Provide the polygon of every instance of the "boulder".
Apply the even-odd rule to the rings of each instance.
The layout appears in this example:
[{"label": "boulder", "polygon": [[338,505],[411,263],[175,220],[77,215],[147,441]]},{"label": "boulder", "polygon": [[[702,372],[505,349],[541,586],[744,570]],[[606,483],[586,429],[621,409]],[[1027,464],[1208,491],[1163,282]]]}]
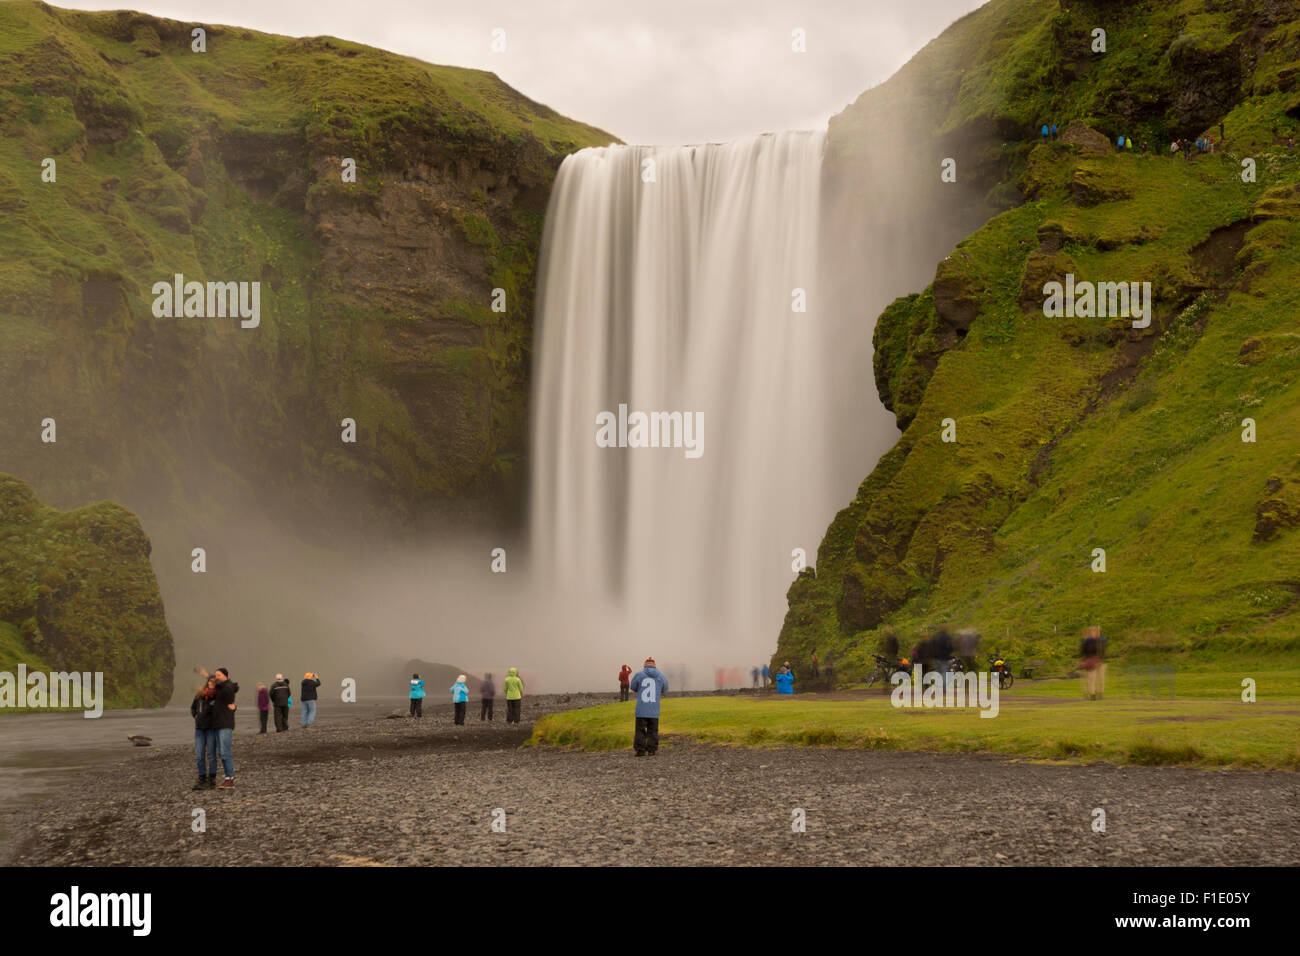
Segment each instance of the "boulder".
[{"label": "boulder", "polygon": [[1073,121],[1060,135],[1060,142],[1075,146],[1085,153],[1104,154],[1112,151],[1112,146],[1108,138],[1103,134],[1079,121]]},{"label": "boulder", "polygon": [[1270,476],[1266,482],[1264,494],[1257,505],[1255,530],[1253,541],[1259,543],[1273,540],[1284,532],[1300,525],[1300,479],[1295,476]]}]

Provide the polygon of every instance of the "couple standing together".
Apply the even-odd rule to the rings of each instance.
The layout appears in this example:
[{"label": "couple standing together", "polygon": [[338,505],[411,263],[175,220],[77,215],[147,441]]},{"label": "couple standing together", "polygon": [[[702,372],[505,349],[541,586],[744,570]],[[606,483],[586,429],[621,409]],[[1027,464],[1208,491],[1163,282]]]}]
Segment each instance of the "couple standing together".
[{"label": "couple standing together", "polygon": [[[191,706],[191,713],[195,721],[195,749],[198,777],[194,790],[218,789],[232,789],[234,785],[232,742],[236,707],[235,698],[240,686],[229,679],[228,669],[223,667],[209,675],[202,669],[199,674],[206,680],[197,692]],[[215,781],[219,759],[224,773],[224,780],[219,784]]]}]

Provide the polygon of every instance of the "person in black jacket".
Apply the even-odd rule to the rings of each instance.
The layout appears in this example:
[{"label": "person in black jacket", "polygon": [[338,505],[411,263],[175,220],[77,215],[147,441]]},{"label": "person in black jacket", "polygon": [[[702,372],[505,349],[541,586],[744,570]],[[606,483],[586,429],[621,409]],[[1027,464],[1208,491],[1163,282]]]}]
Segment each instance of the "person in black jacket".
[{"label": "person in black jacket", "polygon": [[287,730],[288,722],[289,701],[291,696],[291,687],[289,682],[283,675],[278,673],[269,690],[271,702],[274,714],[274,725],[277,733]]},{"label": "person in black jacket", "polygon": [[212,724],[216,737],[217,753],[224,770],[224,780],[215,788],[220,789],[230,789],[234,787],[234,772],[233,759],[231,751],[236,707],[234,700],[239,688],[238,684],[230,680],[227,668],[218,668],[213,676],[216,683],[215,693],[213,699]]},{"label": "person in black jacket", "polygon": [[317,699],[317,688],[322,684],[318,674],[307,672],[301,684],[301,692],[300,699],[302,706],[301,726],[305,727],[314,724]]},{"label": "person in black jacket", "polygon": [[196,693],[190,709],[195,722],[195,755],[198,773],[198,780],[192,790],[202,790],[215,788],[215,777],[217,768],[216,735],[212,728],[212,700],[215,693],[215,678],[209,677]]}]

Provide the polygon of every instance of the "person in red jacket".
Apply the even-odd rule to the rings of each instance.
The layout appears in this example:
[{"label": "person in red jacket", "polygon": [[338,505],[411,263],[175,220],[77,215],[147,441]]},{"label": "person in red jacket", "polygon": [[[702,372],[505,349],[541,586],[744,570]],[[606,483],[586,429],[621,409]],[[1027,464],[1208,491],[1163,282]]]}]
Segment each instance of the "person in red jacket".
[{"label": "person in red jacket", "polygon": [[620,695],[620,701],[627,701],[629,694],[629,680],[632,672],[629,666],[624,663],[619,673]]}]

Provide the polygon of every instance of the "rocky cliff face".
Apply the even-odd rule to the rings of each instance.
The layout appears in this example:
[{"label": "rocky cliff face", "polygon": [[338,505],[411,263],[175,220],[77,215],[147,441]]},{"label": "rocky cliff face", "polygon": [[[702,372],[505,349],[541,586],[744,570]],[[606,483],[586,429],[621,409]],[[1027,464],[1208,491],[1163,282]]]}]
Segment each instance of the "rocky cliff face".
[{"label": "rocky cliff face", "polygon": [[[1230,645],[1295,654],[1296,587],[1289,570],[1300,544],[1293,530],[1294,448],[1285,441],[1299,401],[1291,290],[1300,267],[1292,249],[1300,165],[1285,141],[1298,124],[1296,11],[1290,3],[1034,4],[995,1],[956,23],[893,78],[831,122],[831,156],[858,155],[896,102],[909,103],[911,142],[927,175],[909,180],[926,215],[944,207],[938,157],[957,156],[957,208],[1004,207],[938,263],[929,286],[896,299],[875,322],[874,379],[903,433],[827,530],[815,565],[794,582],[775,660],[838,653],[849,676],[865,668],[886,629],[902,631],[905,644],[927,628],[972,626],[997,639],[1004,651],[1065,662],[1085,624],[1105,622],[1119,651],[1149,643],[1210,655]],[[1080,282],[1149,282],[1153,307],[1150,327],[1135,328],[1128,316],[1046,317],[1043,286],[1071,274]],[[1166,151],[1173,137],[1219,136],[1224,122],[1227,151],[1174,159]],[[1149,146],[1120,154],[1113,145],[1120,134]],[[1106,53],[1091,51],[1095,28],[1107,30]],[[1056,124],[1064,136],[1043,142],[1041,124]],[[1266,419],[1269,439],[1241,440]],[[1242,181],[1245,159],[1261,172],[1255,182]],[[1096,548],[1106,551],[1106,571],[1094,571]]]},{"label": "rocky cliff face", "polygon": [[151,545],[134,514],[106,502],[66,513],[43,506],[24,482],[0,474],[0,670],[15,674],[21,662],[32,672],[103,672],[106,705],[120,707],[161,706],[171,697],[174,665],[172,641],[150,561]]},{"label": "rocky cliff face", "polygon": [[[357,545],[465,528],[513,530],[521,512],[535,263],[551,181],[565,154],[613,138],[531,102],[489,73],[435,66],[330,38],[294,39],[126,12],[77,13],[23,0],[0,3],[0,430],[0,464],[59,508],[112,498],[139,514],[153,539],[185,668],[273,636],[281,648],[355,647],[358,633],[285,603],[272,576],[311,562],[332,560]],[[159,309],[156,299],[177,277],[203,284],[194,311]],[[257,547],[274,545],[282,567],[238,563]],[[213,551],[212,573],[190,573],[194,546]],[[249,315],[235,314],[242,299],[215,301],[226,285],[248,296]],[[128,637],[124,655],[150,646]]]},{"label": "rocky cliff face", "polygon": [[[0,204],[6,220],[0,293],[4,463],[62,504],[110,496],[154,514],[169,506],[244,492],[301,526],[397,527],[460,518],[509,524],[520,504],[534,268],[550,181],[566,152],[612,139],[523,98],[489,73],[436,67],[340,41],[290,39],[128,13],[79,14],[21,1],[0,6],[0,116],[5,142]],[[242,329],[238,317],[156,317],[153,286],[177,274],[192,282],[260,282],[260,325]],[[40,421],[58,421],[58,444],[40,442]],[[206,29],[206,52],[192,50],[194,27]],[[341,441],[345,417],[356,422],[356,443]],[[56,163],[56,181],[42,182],[45,158]]]}]

